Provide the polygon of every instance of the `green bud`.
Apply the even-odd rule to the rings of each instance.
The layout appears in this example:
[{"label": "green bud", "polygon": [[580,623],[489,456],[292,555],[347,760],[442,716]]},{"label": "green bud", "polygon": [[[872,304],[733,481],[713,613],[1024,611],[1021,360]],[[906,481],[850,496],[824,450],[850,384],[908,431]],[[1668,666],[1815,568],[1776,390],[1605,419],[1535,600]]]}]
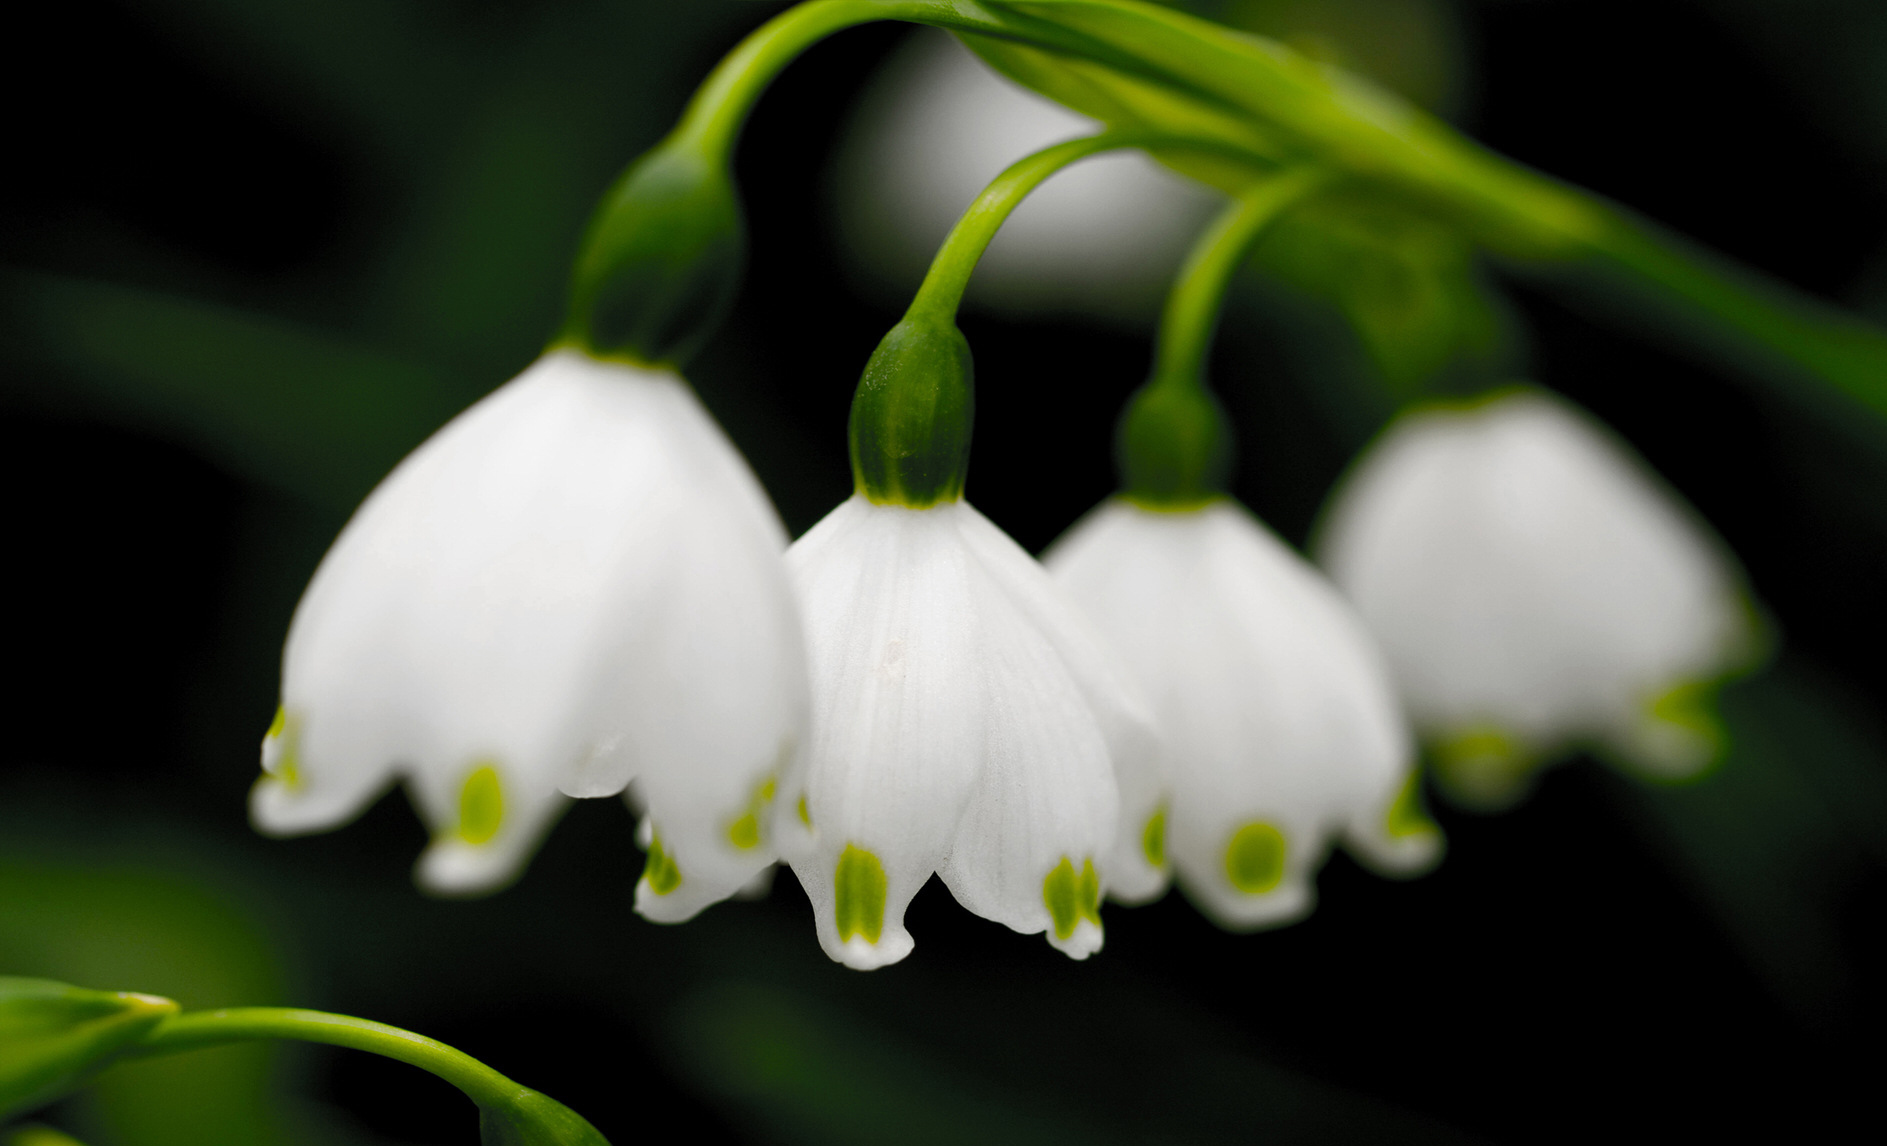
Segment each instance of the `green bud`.
[{"label": "green bud", "polygon": [[849,422],[850,451],[857,490],[876,503],[922,508],[961,497],[967,468],[973,417],[973,364],[969,344],[949,315],[909,314],[886,334],[868,362],[856,390]]},{"label": "green bud", "polygon": [[588,1122],[569,1108],[538,1092],[521,1087],[505,1107],[483,1106],[480,1111],[480,1135],[482,1146],[609,1146],[608,1140]]},{"label": "green bud", "polygon": [[176,1002],[148,995],[88,990],[46,980],[0,977],[0,1122],[58,1099],[133,1046],[159,1024],[179,1010]]},{"label": "green bud", "polygon": [[1116,429],[1116,457],[1125,497],[1148,508],[1178,510],[1193,508],[1224,493],[1232,462],[1232,438],[1224,411],[1214,396],[1200,385],[1154,382],[1142,386],[1129,400]]},{"label": "green bud", "polygon": [[592,220],[576,264],[569,316],[563,338],[598,356],[618,356],[652,364],[679,364],[691,356],[714,330],[735,298],[744,258],[744,225],[738,198],[726,165],[694,148],[669,139],[634,163],[608,192]]}]

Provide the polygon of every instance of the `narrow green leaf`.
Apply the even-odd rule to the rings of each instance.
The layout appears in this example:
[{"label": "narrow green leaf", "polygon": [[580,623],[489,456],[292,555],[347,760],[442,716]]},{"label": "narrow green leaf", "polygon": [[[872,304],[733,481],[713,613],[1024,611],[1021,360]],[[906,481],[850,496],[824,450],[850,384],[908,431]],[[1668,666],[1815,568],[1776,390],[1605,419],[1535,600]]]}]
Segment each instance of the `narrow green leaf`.
[{"label": "narrow green leaf", "polygon": [[111,1062],[178,1009],[174,1001],[144,994],[88,990],[44,979],[0,978],[0,1120],[35,1109],[68,1093]]},{"label": "narrow green leaf", "polygon": [[242,474],[335,509],[351,509],[396,461],[451,415],[463,400],[436,371],[280,321],[130,288],[66,278],[13,273],[0,276],[0,356],[50,373],[69,385],[87,408],[177,437]]}]

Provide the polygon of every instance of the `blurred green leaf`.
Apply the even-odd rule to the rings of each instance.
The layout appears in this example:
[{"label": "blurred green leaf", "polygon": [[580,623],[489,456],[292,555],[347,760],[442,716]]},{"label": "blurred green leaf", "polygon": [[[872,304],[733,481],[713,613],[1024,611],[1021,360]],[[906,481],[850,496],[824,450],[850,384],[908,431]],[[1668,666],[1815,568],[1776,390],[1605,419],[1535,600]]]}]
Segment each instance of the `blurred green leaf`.
[{"label": "blurred green leaf", "polygon": [[1397,394],[1407,401],[1456,358],[1487,359],[1501,343],[1501,325],[1478,277],[1472,245],[1461,235],[1377,195],[1340,194],[1310,203],[1285,218],[1260,243],[1255,254],[1260,265],[1293,286],[1335,305],[1352,324],[1375,366]]},{"label": "blurred green leaf", "polygon": [[90,990],[50,980],[0,977],[0,1121],[37,1108],[72,1090],[178,1009],[174,1002],[148,995]]},{"label": "blurred green leaf", "polygon": [[609,1146],[607,1140],[585,1119],[561,1104],[535,1091],[522,1090],[509,1110],[482,1107],[480,1113],[480,1129],[482,1146]]},{"label": "blurred green leaf", "polygon": [[1760,676],[1728,686],[1721,696],[1721,713],[1732,743],[1721,768],[1698,782],[1672,787],[1619,782],[1614,789],[1699,890],[1748,959],[1783,1001],[1812,1024],[1835,1024],[1852,997],[1858,970],[1843,958],[1842,897],[1868,867],[1887,868],[1887,742],[1876,716],[1811,667],[1786,658]]},{"label": "blurred green leaf", "polygon": [[709,1095],[742,1109],[767,1141],[845,1146],[894,1140],[912,1143],[1106,1144],[1166,1140],[1203,1143],[1372,1141],[1462,1143],[1470,1140],[1448,1128],[1365,1096],[1274,1067],[1226,1047],[1217,1032],[1190,1022],[1181,1008],[1115,991],[1107,1014],[1093,1012],[1094,988],[1031,994],[1027,1002],[983,982],[967,993],[939,992],[934,984],[904,982],[895,991],[895,1009],[934,1036],[921,1043],[868,1022],[817,996],[749,982],[721,982],[687,996],[671,1015],[679,1069]]},{"label": "blurred green leaf", "polygon": [[[121,984],[164,995],[190,1008],[275,1001],[282,989],[277,956],[259,926],[229,900],[182,877],[126,867],[74,867],[0,854],[0,966],[14,972],[96,983]],[[252,1146],[296,1142],[275,1101],[275,1048],[263,1044],[208,1049],[166,1058],[120,1063],[101,1073],[81,1097],[86,1132],[100,1146]]]},{"label": "blurred green leaf", "polygon": [[54,1128],[38,1124],[30,1124],[12,1129],[3,1140],[5,1146],[84,1146],[79,1141]]},{"label": "blurred green leaf", "polygon": [[330,508],[350,510],[402,456],[454,413],[461,402],[436,371],[280,321],[130,288],[56,277],[11,273],[0,279],[0,358],[48,371],[75,389],[86,407],[116,420],[136,422],[185,441],[237,472]]}]

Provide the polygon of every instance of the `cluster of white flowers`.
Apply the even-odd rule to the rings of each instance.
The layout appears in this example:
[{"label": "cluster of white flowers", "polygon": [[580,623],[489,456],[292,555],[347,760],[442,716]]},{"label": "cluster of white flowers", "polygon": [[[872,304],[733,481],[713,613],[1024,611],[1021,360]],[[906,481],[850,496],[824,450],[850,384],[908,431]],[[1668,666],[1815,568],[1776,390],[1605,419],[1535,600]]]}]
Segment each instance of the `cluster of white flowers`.
[{"label": "cluster of white flowers", "polygon": [[[317,571],[296,614],[285,650],[281,711],[266,738],[251,811],[262,830],[288,835],[337,825],[402,776],[435,838],[417,867],[421,885],[444,894],[489,891],[513,880],[568,798],[623,794],[639,814],[647,862],[634,902],[646,918],[677,922],[738,891],[782,858],[801,879],[827,953],[854,968],[878,967],[910,952],[904,909],[934,872],[966,908],[1083,957],[1101,946],[1100,901],[1146,902],[1176,877],[1200,908],[1233,929],[1287,923],[1311,910],[1314,874],[1336,840],[1385,874],[1415,874],[1439,858],[1440,834],[1421,812],[1413,740],[1402,704],[1429,737],[1453,746],[1456,786],[1492,802],[1528,763],[1579,736],[1605,738],[1654,768],[1695,769],[1709,753],[1664,699],[1717,674],[1748,644],[1747,612],[1725,556],[1605,438],[1556,401],[1523,392],[1472,410],[1413,414],[1388,431],[1341,492],[1324,533],[1326,559],[1362,617],[1320,575],[1230,498],[1172,510],[1110,500],[1076,525],[1040,564],[961,499],[915,509],[854,496],[790,547],[760,485],[679,376],[558,350],[459,417],[404,461],[360,508]],[[1499,769],[1474,765],[1462,742],[1507,746]]]}]

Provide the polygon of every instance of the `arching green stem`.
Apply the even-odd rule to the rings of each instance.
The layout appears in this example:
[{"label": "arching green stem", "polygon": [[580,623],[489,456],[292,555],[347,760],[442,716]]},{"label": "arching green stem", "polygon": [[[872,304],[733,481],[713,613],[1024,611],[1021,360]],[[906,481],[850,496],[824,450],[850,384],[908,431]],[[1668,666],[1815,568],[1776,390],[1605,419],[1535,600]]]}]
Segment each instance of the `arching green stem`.
[{"label": "arching green stem", "polygon": [[1285,211],[1326,184],[1330,177],[1323,169],[1306,167],[1286,172],[1247,189],[1230,204],[1195,243],[1170,292],[1159,331],[1153,375],[1128,401],[1117,428],[1116,451],[1123,495],[1145,509],[1184,512],[1196,509],[1224,494],[1232,465],[1233,440],[1227,417],[1204,383],[1204,365],[1229,281],[1259,234]]},{"label": "arching green stem", "polygon": [[1330,174],[1317,168],[1293,170],[1253,186],[1229,205],[1195,243],[1166,300],[1157,340],[1154,385],[1197,384],[1203,381],[1203,368],[1228,284],[1259,234],[1286,211],[1329,182]]},{"label": "arching green stem", "polygon": [[697,90],[674,134],[725,162],[753,105],[778,73],[812,45],[843,29],[880,20],[921,20],[935,10],[936,4],[888,2],[884,0],[813,0],[786,10],[746,37],[719,64]]},{"label": "arching green stem", "polygon": [[378,1022],[342,1015],[304,1009],[253,1007],[187,1013],[168,1020],[142,1042],[133,1053],[139,1057],[172,1053],[228,1043],[278,1038],[320,1043],[380,1054],[424,1069],[454,1085],[479,1105],[502,1104],[524,1088],[470,1056],[433,1039]]},{"label": "arching green stem", "polygon": [[985,249],[1011,211],[1042,182],[1071,163],[1103,151],[1135,146],[1221,150],[1222,145],[1139,131],[1109,132],[1048,147],[1011,165],[981,192],[944,241],[906,314],[882,339],[863,371],[852,405],[848,436],[857,492],[876,503],[921,508],[960,498],[967,470],[974,401],[972,354],[954,319],[969,279]]},{"label": "arching green stem", "polygon": [[127,1052],[127,1057],[147,1057],[260,1039],[287,1039],[327,1044],[382,1055],[423,1069],[454,1085],[479,1107],[483,1141],[521,1146],[609,1146],[603,1136],[579,1115],[546,1096],[520,1084],[462,1052],[433,1039],[381,1023],[343,1015],[300,1009],[255,1007],[179,1014],[164,1021]]},{"label": "arching green stem", "polygon": [[[1192,146],[1185,141],[1152,133],[1122,131],[1103,133],[1050,146],[1013,163],[986,187],[959,219],[939,249],[908,311],[953,318],[978,261],[1010,213],[1047,178],[1075,162],[1101,152],[1145,145]],[[1222,150],[1222,144],[1200,143],[1202,149]]]}]

